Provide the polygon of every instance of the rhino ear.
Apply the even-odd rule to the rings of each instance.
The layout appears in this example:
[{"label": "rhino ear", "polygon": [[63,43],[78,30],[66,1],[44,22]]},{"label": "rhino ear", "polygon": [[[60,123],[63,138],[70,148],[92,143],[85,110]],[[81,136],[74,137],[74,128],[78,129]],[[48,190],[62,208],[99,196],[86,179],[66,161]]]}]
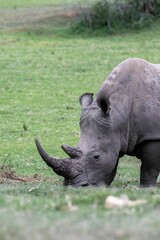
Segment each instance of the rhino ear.
[{"label": "rhino ear", "polygon": [[97,103],[100,108],[101,108],[103,115],[107,115],[105,114],[109,113],[110,108],[110,104],[109,97],[98,97],[97,99]]},{"label": "rhino ear", "polygon": [[91,104],[92,104],[93,100],[93,93],[87,93],[83,94],[79,99],[80,103],[82,107],[82,108],[86,108],[87,107]]}]

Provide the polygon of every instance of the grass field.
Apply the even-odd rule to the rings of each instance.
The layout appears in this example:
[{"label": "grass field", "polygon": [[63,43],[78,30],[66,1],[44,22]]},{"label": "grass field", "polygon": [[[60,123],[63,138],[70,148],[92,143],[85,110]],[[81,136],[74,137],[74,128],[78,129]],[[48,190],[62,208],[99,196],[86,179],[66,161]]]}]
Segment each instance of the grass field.
[{"label": "grass field", "polygon": [[[70,145],[75,145],[79,138],[79,117],[81,109],[79,103],[79,96],[85,92],[97,92],[109,72],[121,61],[129,57],[140,57],[155,63],[160,63],[160,33],[159,22],[154,23],[151,27],[140,32],[122,34],[111,36],[102,34],[86,35],[76,35],[67,30],[69,18],[66,16],[75,1],[48,0],[44,1],[33,0],[27,1],[0,1],[0,73],[0,133],[1,139],[0,158],[1,176],[7,168],[16,172],[16,176],[22,177],[22,181],[0,178],[0,240],[21,239],[48,239],[87,239],[127,239],[150,239],[160,239],[160,188],[140,189],[138,184],[140,163],[136,158],[126,157],[121,159],[116,178],[110,188],[89,188],[85,189],[63,188],[62,179],[53,173],[41,160],[36,150],[34,142],[35,137],[39,138],[47,151],[58,157],[64,157],[65,155],[60,148],[61,143],[66,143]],[[118,196],[127,195],[131,200],[142,199],[147,199],[147,204],[134,207],[127,207],[119,209],[106,209],[104,206],[105,198],[110,195]],[[72,211],[71,202],[77,207],[76,211]],[[30,181],[23,181],[27,175]]]}]

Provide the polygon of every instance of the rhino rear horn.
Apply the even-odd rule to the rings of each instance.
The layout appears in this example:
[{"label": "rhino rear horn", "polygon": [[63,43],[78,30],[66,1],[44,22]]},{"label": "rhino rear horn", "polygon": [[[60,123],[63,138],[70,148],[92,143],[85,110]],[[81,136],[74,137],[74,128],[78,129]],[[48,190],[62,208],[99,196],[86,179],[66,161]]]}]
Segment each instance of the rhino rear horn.
[{"label": "rhino rear horn", "polygon": [[41,157],[48,166],[52,168],[54,172],[61,176],[62,176],[67,179],[72,178],[75,176],[76,172],[74,168],[72,166],[72,160],[67,158],[68,159],[57,159],[53,157],[48,155],[42,147],[40,143],[36,138],[35,140],[36,146],[39,153]]},{"label": "rhino rear horn", "polygon": [[68,146],[67,144],[64,144],[61,146],[64,151],[68,154],[70,158],[78,158],[82,155],[82,151],[77,148]]}]

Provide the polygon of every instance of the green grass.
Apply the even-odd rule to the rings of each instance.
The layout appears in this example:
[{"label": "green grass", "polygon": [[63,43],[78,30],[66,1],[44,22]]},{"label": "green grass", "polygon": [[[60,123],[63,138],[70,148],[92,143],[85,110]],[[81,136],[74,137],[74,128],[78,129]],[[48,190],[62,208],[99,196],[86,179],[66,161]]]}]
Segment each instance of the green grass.
[{"label": "green grass", "polygon": [[[160,36],[159,21],[150,28],[140,32],[111,36],[96,33],[92,36],[86,35],[73,35],[67,30],[67,26],[51,26],[51,22],[43,22],[18,30],[13,28],[5,30],[4,26],[0,33],[0,87],[1,91],[0,100],[0,134],[1,138],[0,159],[1,166],[5,161],[20,175],[31,175],[36,173],[43,178],[50,176],[53,180],[49,182],[21,183],[6,183],[0,184],[0,239],[47,239],[131,239],[159,239],[160,235],[159,224],[160,189],[140,189],[138,186],[140,162],[134,158],[128,157],[121,159],[116,178],[111,187],[107,189],[99,188],[76,189],[63,187],[61,178],[52,173],[41,160],[36,150],[34,142],[35,136],[40,139],[47,151],[58,157],[66,156],[59,147],[63,142],[74,146],[79,138],[79,117],[81,109],[78,100],[79,96],[85,92],[97,92],[109,72],[120,62],[129,57],[141,57],[155,63],[160,63],[160,57],[159,53],[160,47]],[[120,196],[125,195],[132,199],[147,199],[147,204],[138,207],[108,210],[104,208],[105,198],[110,195]],[[20,7],[28,7],[46,5],[53,3],[58,4],[64,1],[35,1],[17,1],[14,3]],[[70,212],[67,206],[66,195],[71,196],[73,202],[79,209],[74,212]],[[0,3],[1,7],[13,8],[12,2],[6,1]],[[39,30],[42,23],[43,31]]]},{"label": "green grass", "polygon": [[52,6],[57,5],[66,5],[70,4],[83,3],[87,1],[81,0],[75,0],[74,2],[71,0],[27,0],[29,1],[21,0],[13,0],[15,1],[9,0],[4,0],[6,1],[1,0],[0,3],[0,7],[5,8],[13,8],[26,7],[49,6],[54,5]]}]

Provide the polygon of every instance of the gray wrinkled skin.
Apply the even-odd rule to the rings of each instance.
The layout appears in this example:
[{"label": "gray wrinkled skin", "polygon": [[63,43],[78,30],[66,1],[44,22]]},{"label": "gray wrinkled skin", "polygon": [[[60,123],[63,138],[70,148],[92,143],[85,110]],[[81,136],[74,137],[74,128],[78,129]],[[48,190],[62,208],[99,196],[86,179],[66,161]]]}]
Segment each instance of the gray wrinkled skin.
[{"label": "gray wrinkled skin", "polygon": [[[115,176],[119,158],[125,155],[136,156],[140,159],[142,163],[140,173],[140,185],[146,187],[156,185],[158,175],[160,171],[160,65],[156,64],[151,64],[144,60],[136,58],[130,58],[119,64],[111,73],[104,82],[95,99],[93,99],[93,94],[87,93],[80,97],[80,101],[82,108],[80,120],[81,137],[72,155],[72,148],[66,150],[70,158],[70,168],[66,170],[68,174],[67,175],[59,171],[57,174],[65,176],[65,185],[80,186],[98,186],[103,185],[107,186],[111,184]],[[56,172],[53,164],[52,168]],[[65,159],[60,162],[65,162]]]}]

